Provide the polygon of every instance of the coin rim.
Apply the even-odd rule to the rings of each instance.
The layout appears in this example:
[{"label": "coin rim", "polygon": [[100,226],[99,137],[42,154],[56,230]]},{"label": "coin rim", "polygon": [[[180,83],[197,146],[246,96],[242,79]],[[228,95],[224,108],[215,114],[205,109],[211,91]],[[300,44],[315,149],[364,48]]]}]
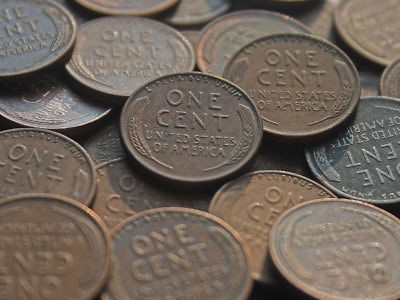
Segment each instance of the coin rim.
[{"label": "coin rim", "polygon": [[400,57],[398,57],[398,58],[391,62],[384,70],[381,76],[379,84],[379,91],[382,96],[396,98],[395,96],[389,95],[391,93],[387,90],[389,89],[389,85],[388,80],[392,79],[391,74],[393,70],[396,70],[396,68],[400,70]]}]

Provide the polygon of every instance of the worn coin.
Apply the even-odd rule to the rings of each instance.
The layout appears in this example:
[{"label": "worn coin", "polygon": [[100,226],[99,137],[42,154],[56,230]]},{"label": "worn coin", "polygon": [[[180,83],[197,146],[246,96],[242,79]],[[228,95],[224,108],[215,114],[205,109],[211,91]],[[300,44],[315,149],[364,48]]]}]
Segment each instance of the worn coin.
[{"label": "worn coin", "polygon": [[0,199],[13,195],[17,195],[29,193],[45,193],[65,196],[78,201],[86,205],[89,205],[94,195],[96,186],[95,173],[93,163],[86,151],[78,144],[74,141],[60,134],[50,131],[39,129],[32,129],[24,128],[22,129],[13,129],[0,132]]},{"label": "worn coin", "polygon": [[129,218],[114,229],[111,234],[114,243],[113,250],[115,264],[108,287],[111,295],[120,300],[147,299],[186,299],[193,298],[201,300],[205,299],[232,300],[247,299],[251,289],[252,284],[249,255],[248,249],[234,230],[223,221],[209,214],[191,209],[179,208],[164,208],[146,211]]},{"label": "worn coin", "polygon": [[107,95],[123,97],[123,101],[136,89],[143,84],[157,77],[167,74],[193,70],[195,63],[194,53],[190,42],[180,33],[174,29],[159,22],[150,19],[131,17],[104,17],[85,23],[79,28],[77,42],[72,57],[67,66],[67,70],[72,77],[84,86],[90,89]]},{"label": "worn coin", "polygon": [[75,40],[77,25],[75,20],[72,14],[59,4],[51,0],[31,1],[33,0],[2,0],[0,20],[2,24],[0,32],[0,79],[17,77],[23,75],[28,75],[32,73],[43,69],[51,65],[65,57],[73,47]]},{"label": "worn coin", "polygon": [[380,90],[382,95],[387,96],[398,98],[400,98],[400,59],[397,59],[386,68],[383,73],[381,77],[380,86]]},{"label": "worn coin", "polygon": [[141,164],[153,172],[166,178],[187,183],[209,183],[229,176],[243,168],[255,155],[261,142],[262,136],[262,124],[254,105],[245,92],[233,84],[221,78],[199,73],[194,72],[168,75],[152,81],[135,92],[126,103],[121,114],[121,130],[123,142],[133,157]]},{"label": "worn coin", "polygon": [[398,269],[400,246],[400,220],[388,213],[374,206],[355,201],[331,199],[322,201],[311,201],[294,207],[282,215],[275,223],[271,230],[269,246],[272,259],[277,268],[289,282],[304,292],[316,299],[400,299],[400,273]]},{"label": "worn coin", "polygon": [[100,291],[109,276],[111,256],[111,243],[104,224],[92,211],[77,202],[61,197],[42,194],[27,194],[20,196],[12,197],[0,201],[0,244],[1,298],[9,300],[30,299],[50,299],[83,300],[93,299]]},{"label": "worn coin", "polygon": [[288,209],[299,203],[309,200],[331,197],[336,197],[325,188],[317,183],[305,177],[292,173],[281,171],[262,171],[246,174],[224,185],[215,195],[210,205],[209,212],[223,219],[237,230],[249,247],[254,262],[253,277],[258,280],[268,284],[273,283],[273,278],[268,274],[266,266],[266,260],[268,248],[268,238],[271,227],[277,218]]},{"label": "worn coin", "polygon": [[248,94],[256,105],[263,121],[264,131],[281,137],[292,138],[314,137],[335,129],[351,116],[358,104],[361,90],[359,77],[356,68],[348,57],[338,48],[325,40],[309,35],[284,33],[265,37],[249,44],[238,51],[226,67],[224,71],[224,77],[241,86]]},{"label": "worn coin", "polygon": [[242,10],[225,15],[215,20],[206,26],[201,32],[196,53],[198,63],[199,67],[203,72],[218,75],[222,75],[224,69],[230,60],[238,50],[247,44],[269,34],[289,32],[304,33],[310,33],[309,29],[294,19],[282,14],[261,10]]},{"label": "worn coin", "polygon": [[380,1],[370,0],[344,0],[338,7],[335,14],[335,24],[339,34],[347,44],[361,55],[371,61],[384,66],[389,64],[400,55],[400,18],[397,17],[400,13],[400,0],[384,0]]}]

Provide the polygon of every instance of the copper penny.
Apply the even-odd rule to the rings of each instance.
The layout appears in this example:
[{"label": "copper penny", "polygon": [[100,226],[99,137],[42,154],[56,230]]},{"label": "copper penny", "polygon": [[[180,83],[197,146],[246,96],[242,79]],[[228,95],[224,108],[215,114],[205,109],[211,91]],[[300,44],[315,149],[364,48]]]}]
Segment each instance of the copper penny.
[{"label": "copper penny", "polygon": [[358,104],[361,89],[359,76],[355,67],[349,58],[339,48],[324,40],[310,35],[286,33],[268,36],[251,43],[238,51],[224,70],[224,77],[231,80],[243,88],[255,103],[263,121],[265,131],[271,134],[287,138],[297,138],[314,137],[334,129],[351,116]]},{"label": "copper penny", "polygon": [[215,20],[206,26],[201,32],[196,53],[199,67],[203,72],[218,75],[222,75],[224,68],[237,51],[247,44],[267,35],[272,34],[288,32],[303,33],[310,33],[310,30],[294,19],[288,16],[263,10],[242,10],[225,15]]},{"label": "copper penny", "polygon": [[78,25],[82,24],[98,16],[94,13],[85,9],[78,5],[75,1],[71,0],[54,0],[64,6],[67,9],[73,14],[76,20]]},{"label": "copper penny", "polygon": [[196,53],[197,45],[200,35],[200,31],[192,30],[184,30],[180,32],[190,41],[190,42],[192,46]]},{"label": "copper penny", "polygon": [[380,86],[380,90],[382,95],[396,98],[400,98],[400,59],[397,59],[386,68],[383,73],[381,77]]},{"label": "copper penny", "polygon": [[336,197],[321,185],[305,177],[292,173],[281,171],[272,171],[262,171],[246,174],[224,185],[215,195],[210,205],[209,212],[223,219],[237,230],[249,247],[254,262],[253,277],[257,280],[270,284],[273,280],[266,270],[266,260],[268,249],[268,238],[271,227],[277,218],[288,209],[299,203],[309,200],[331,197]]},{"label": "copper penny", "polygon": [[32,193],[46,193],[69,197],[86,205],[89,205],[95,193],[96,183],[94,166],[89,156],[83,148],[74,141],[60,134],[50,131],[39,129],[13,129],[0,132],[0,199],[13,195]]},{"label": "copper penny", "polygon": [[112,231],[111,236],[114,243],[113,250],[115,264],[108,287],[111,295],[120,300],[147,299],[186,299],[193,298],[203,300],[233,300],[246,299],[250,292],[252,284],[248,249],[234,230],[221,220],[209,214],[191,209],[179,208],[163,208],[146,211],[130,218],[119,225]]},{"label": "copper penny", "polygon": [[335,25],[342,39],[353,49],[362,56],[375,63],[386,66],[399,56],[400,52],[400,20],[398,16],[400,13],[400,0],[384,0],[380,1],[370,0],[344,0],[338,7],[335,14]]},{"label": "copper penny", "polygon": [[172,73],[190,71],[194,68],[195,62],[193,49],[189,41],[180,33],[174,29],[159,22],[150,19],[131,17],[104,17],[86,23],[79,28],[77,42],[72,57],[67,66],[68,73],[82,85],[94,91],[113,96],[123,97],[123,101],[136,89],[145,83],[157,77]]},{"label": "copper penny", "polygon": [[154,173],[169,179],[187,183],[209,183],[229,176],[243,168],[255,155],[261,142],[262,134],[262,124],[254,105],[247,95],[237,86],[219,77],[194,72],[168,75],[151,82],[139,89],[129,98],[124,107],[121,116],[121,129],[123,141],[131,155],[141,164]]},{"label": "copper penny", "polygon": [[385,211],[371,205],[364,204],[360,202],[341,199],[327,199],[307,202],[294,207],[282,215],[275,223],[271,230],[269,246],[272,259],[280,273],[292,284],[302,291],[317,299],[330,299],[334,300],[347,299],[363,300],[368,299],[400,299],[400,273],[398,269],[400,246],[400,220]]},{"label": "copper penny", "polygon": [[1,291],[1,298],[9,300],[32,299],[50,299],[83,300],[93,299],[100,291],[109,276],[111,256],[111,243],[104,224],[92,211],[77,202],[61,197],[51,196],[43,194],[29,194],[13,197],[0,201],[0,265],[2,286]]}]

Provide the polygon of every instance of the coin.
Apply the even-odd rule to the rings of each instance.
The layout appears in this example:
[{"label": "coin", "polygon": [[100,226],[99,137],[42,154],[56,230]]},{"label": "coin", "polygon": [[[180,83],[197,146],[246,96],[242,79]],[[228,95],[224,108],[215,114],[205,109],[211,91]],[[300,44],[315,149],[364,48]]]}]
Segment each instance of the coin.
[{"label": "coin", "polygon": [[2,30],[0,30],[0,79],[13,78],[24,75],[28,75],[32,73],[43,69],[61,60],[67,55],[74,45],[77,25],[73,15],[63,7],[57,3],[50,0],[33,1],[29,0],[1,0],[1,10],[0,21],[2,21]]},{"label": "coin", "polygon": [[[123,97],[123,102],[136,88],[157,77],[167,74],[185,71],[190,71],[194,68],[195,60],[192,46],[188,40],[180,33],[174,29],[159,22],[150,19],[130,17],[104,17],[86,23],[79,28],[77,42],[72,57],[67,66],[67,71],[77,82],[91,90],[112,96]],[[118,101],[111,98],[109,101]]]},{"label": "coin", "polygon": [[42,194],[29,194],[10,198],[0,201],[0,265],[2,284],[1,295],[3,299],[11,300],[24,299],[47,299],[84,300],[91,299],[99,293],[109,275],[111,252],[111,242],[106,232],[104,223],[90,210],[77,202],[62,197],[58,197]]},{"label": "coin", "polygon": [[210,183],[228,177],[241,169],[254,157],[261,142],[262,134],[262,125],[254,105],[248,97],[240,88],[221,78],[200,73],[192,72],[164,76],[149,83],[138,90],[129,98],[124,107],[121,116],[121,127],[122,139],[130,154],[141,164],[154,173],[166,178],[184,183]]},{"label": "coin", "polygon": [[400,250],[400,226],[399,219],[376,207],[355,201],[333,199],[323,201],[319,200],[307,202],[294,207],[282,215],[275,223],[271,230],[269,246],[272,259],[277,268],[291,284],[314,298],[325,299],[398,299],[400,295],[400,274],[397,268],[398,254]]},{"label": "coin", "polygon": [[263,121],[264,131],[277,136],[288,138],[299,138],[314,137],[333,130],[349,118],[357,106],[361,90],[359,77],[356,68],[348,57],[339,48],[324,40],[310,35],[285,33],[265,37],[251,43],[238,51],[226,67],[224,71],[224,77],[241,86],[249,95],[256,105]]},{"label": "coin", "polygon": [[74,1],[68,0],[54,0],[64,6],[67,9],[73,14],[78,24],[79,25],[80,25],[98,16],[92,12],[85,10]]},{"label": "coin", "polygon": [[199,67],[203,72],[218,75],[222,75],[224,68],[237,51],[245,45],[266,35],[271,34],[289,32],[310,33],[309,29],[296,20],[285,15],[280,14],[263,10],[242,10],[222,16],[207,25],[201,32],[196,53],[198,63]]},{"label": "coin", "polygon": [[398,16],[400,13],[400,2],[397,0],[385,0],[381,1],[369,0],[344,0],[338,7],[335,14],[335,24],[339,34],[344,41],[354,50],[359,54],[369,60],[380,65],[386,66],[399,56],[400,50],[400,20]]},{"label": "coin", "polygon": [[118,299],[188,299],[193,297],[197,299],[204,299],[233,300],[246,299],[251,290],[252,283],[249,265],[249,256],[247,247],[233,229],[221,220],[204,212],[182,208],[163,208],[143,212],[128,219],[119,225],[112,231],[111,236],[114,243],[113,252],[115,259],[115,266],[108,285],[111,295]]},{"label": "coin", "polygon": [[81,146],[72,140],[60,134],[50,131],[39,129],[32,129],[25,128],[21,129],[13,129],[0,132],[0,199],[10,196],[31,193],[46,193],[69,197],[86,205],[89,205],[95,193],[96,183],[94,166],[89,156]]},{"label": "coin", "polygon": [[361,82],[362,89],[361,90],[361,97],[368,97],[377,96],[380,94],[379,90],[380,74],[377,70],[365,69],[360,68],[362,69],[358,69]]},{"label": "coin", "polygon": [[336,197],[325,188],[317,183],[305,177],[289,172],[271,170],[255,172],[244,175],[226,184],[217,192],[213,198],[209,208],[210,213],[219,217],[228,223],[236,229],[249,247],[254,264],[253,273],[254,279],[258,280],[271,285],[274,280],[267,271],[266,264],[266,260],[268,248],[268,236],[272,225],[279,216],[288,209],[299,203],[309,200],[331,197]]},{"label": "coin", "polygon": [[194,50],[196,51],[197,47],[198,40],[200,35],[200,31],[192,30],[184,30],[180,32],[190,41],[190,42]]},{"label": "coin", "polygon": [[20,126],[48,129],[72,134],[75,133],[82,133],[85,129],[92,128],[94,124],[98,122],[111,112],[111,107],[101,104],[95,103],[94,99],[88,99],[78,94],[65,83],[65,79],[62,74],[55,72],[48,73],[41,75],[30,81],[18,82],[12,85],[8,84],[1,85],[2,92],[0,96],[0,115],[4,118]]},{"label": "coin", "polygon": [[306,150],[306,154],[308,163],[312,172],[321,183],[337,194],[347,198],[361,200],[376,204],[386,204],[400,201],[400,188],[399,184],[400,174],[400,100],[386,97],[368,97],[361,100],[356,117],[348,126],[339,133],[328,140],[322,142]]},{"label": "coin", "polygon": [[400,59],[397,59],[386,68],[383,73],[381,77],[380,86],[380,90],[382,95],[387,96],[398,98],[400,98]]}]

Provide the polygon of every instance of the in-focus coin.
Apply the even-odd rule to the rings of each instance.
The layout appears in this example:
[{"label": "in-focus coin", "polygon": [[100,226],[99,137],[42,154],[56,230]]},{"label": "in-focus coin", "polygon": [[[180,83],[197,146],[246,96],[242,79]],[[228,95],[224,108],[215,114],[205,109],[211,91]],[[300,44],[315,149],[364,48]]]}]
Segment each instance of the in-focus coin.
[{"label": "in-focus coin", "polygon": [[0,21],[2,22],[2,28],[0,32],[0,79],[18,77],[16,76],[27,75],[45,68],[64,58],[72,48],[75,40],[77,24],[72,14],[59,4],[51,0],[31,1],[33,0],[2,0]]},{"label": "in-focus coin", "polygon": [[224,68],[237,51],[247,44],[269,34],[283,33],[287,32],[304,33],[310,33],[309,29],[294,19],[288,16],[263,10],[245,10],[234,12],[220,17],[209,24],[201,31],[196,54],[199,67],[203,72],[218,75],[222,75]]},{"label": "in-focus coin", "polygon": [[174,29],[159,22],[150,19],[131,17],[104,17],[86,23],[79,28],[77,42],[72,57],[67,66],[67,70],[72,77],[84,86],[95,91],[112,96],[126,97],[130,96],[135,89],[154,78],[171,73],[190,71],[194,68],[195,61],[193,49],[189,41],[180,33]]},{"label": "in-focus coin", "polygon": [[21,129],[13,129],[0,132],[0,199],[10,196],[31,193],[46,193],[69,197],[86,205],[89,205],[93,198],[96,185],[94,165],[86,151],[77,143],[63,135],[48,130],[23,128]]},{"label": "in-focus coin", "polygon": [[381,77],[380,86],[380,90],[382,95],[396,98],[400,98],[400,59],[397,59],[386,68],[383,73]]},{"label": "in-focus coin", "polygon": [[32,299],[51,299],[82,300],[93,299],[100,291],[109,276],[111,256],[111,244],[104,224],[92,211],[76,202],[66,198],[40,194],[28,194],[10,198],[0,201],[0,266],[2,283],[1,298],[9,300]]},{"label": "in-focus coin", "polygon": [[324,40],[310,35],[286,33],[268,36],[251,43],[238,51],[226,67],[224,71],[224,77],[236,83],[246,91],[256,105],[263,121],[264,131],[279,136],[289,138],[297,138],[314,137],[335,129],[351,116],[357,106],[361,90],[359,77],[356,68],[348,57],[339,48]]},{"label": "in-focus coin", "polygon": [[334,137],[311,148],[306,151],[307,160],[312,172],[321,183],[337,194],[347,198],[361,200],[377,204],[386,204],[400,201],[400,188],[399,184],[400,174],[400,100],[386,97],[370,97],[361,99],[357,115],[350,125]]},{"label": "in-focus coin", "polygon": [[397,0],[384,0],[380,1],[370,0],[344,0],[338,7],[335,14],[335,25],[342,39],[353,49],[361,55],[371,61],[381,65],[388,65],[399,56],[400,50],[400,18],[398,18],[400,11],[400,2]]},{"label": "in-focus coin", "polygon": [[221,220],[204,212],[182,208],[163,208],[143,212],[126,220],[115,228],[111,234],[114,243],[113,252],[115,263],[108,289],[115,298],[120,300],[149,299],[186,299],[193,298],[201,300],[242,300],[246,299],[250,292],[252,284],[248,249],[235,231],[228,225]]},{"label": "in-focus coin", "polygon": [[7,84],[1,85],[0,106],[0,115],[10,121],[21,126],[49,129],[61,132],[81,134],[83,130],[93,127],[94,124],[106,116],[111,112],[111,107],[101,104],[95,103],[92,99],[88,99],[78,94],[66,84],[64,76],[55,72],[47,73],[27,82],[19,82],[11,85]]},{"label": "in-focus coin", "polygon": [[270,171],[260,171],[244,175],[224,185],[215,195],[210,205],[209,212],[219,217],[224,220],[236,229],[249,247],[254,264],[253,275],[255,279],[263,282],[272,285],[274,280],[267,271],[266,264],[266,260],[268,248],[268,238],[271,227],[277,218],[284,212],[295,205],[302,202],[309,200],[331,197],[335,197],[332,193],[317,183],[305,177],[292,173],[272,170]]},{"label": "in-focus coin", "polygon": [[392,215],[374,206],[355,201],[331,199],[323,201],[312,201],[298,205],[288,211],[277,220],[271,230],[269,246],[273,262],[282,275],[292,284],[304,292],[317,299],[388,299],[400,299],[400,273],[398,269],[400,246],[400,221]]},{"label": "in-focus coin", "polygon": [[209,183],[229,176],[243,168],[255,155],[261,142],[262,134],[262,124],[254,105],[245,92],[233,84],[219,77],[194,72],[168,75],[155,80],[135,91],[125,104],[121,116],[121,130],[123,142],[132,156],[141,164],[154,173],[169,179],[187,183]]}]

